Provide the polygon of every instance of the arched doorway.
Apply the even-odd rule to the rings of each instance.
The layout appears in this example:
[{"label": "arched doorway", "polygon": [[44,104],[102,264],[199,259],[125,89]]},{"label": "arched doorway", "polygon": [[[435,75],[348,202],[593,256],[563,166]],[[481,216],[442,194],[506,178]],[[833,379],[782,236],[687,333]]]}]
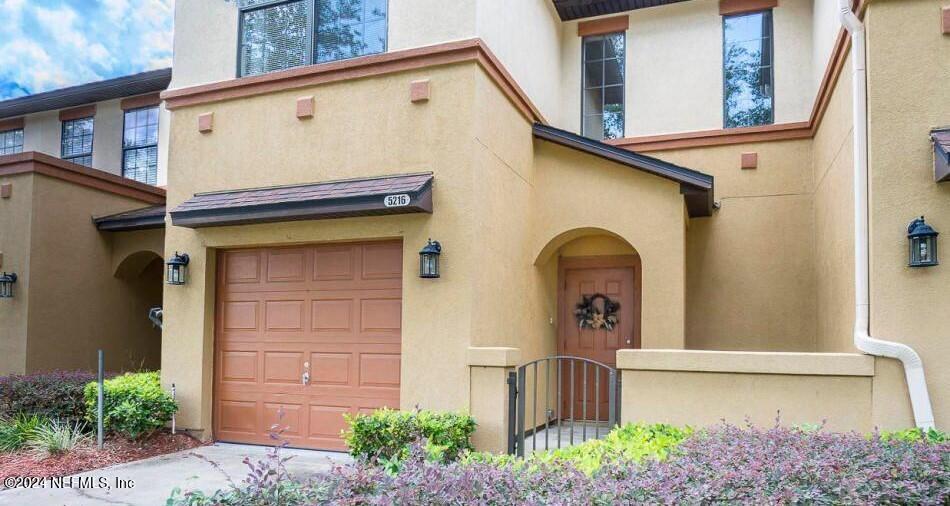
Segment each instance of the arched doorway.
[{"label": "arched doorway", "polygon": [[162,306],[164,265],[162,258],[153,251],[144,250],[130,254],[120,261],[115,269],[114,275],[120,282],[120,288],[122,292],[121,307],[116,307],[114,313],[116,318],[125,319],[125,330],[118,356],[113,355],[120,365],[120,369],[131,370],[160,370],[161,348],[161,330],[148,318],[150,309]]}]

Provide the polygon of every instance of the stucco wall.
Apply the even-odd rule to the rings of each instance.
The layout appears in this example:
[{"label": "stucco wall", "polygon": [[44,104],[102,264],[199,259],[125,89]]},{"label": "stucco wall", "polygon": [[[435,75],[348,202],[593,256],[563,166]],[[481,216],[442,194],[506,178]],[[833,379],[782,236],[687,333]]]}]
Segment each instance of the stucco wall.
[{"label": "stucco wall", "polygon": [[[113,174],[121,175],[124,119],[124,112],[121,108],[121,99],[96,103],[96,113],[94,118],[93,157],[92,167]],[[26,115],[24,119],[24,151],[37,151],[57,157],[61,156],[62,123],[59,119],[59,111],[55,110]],[[160,164],[158,181],[159,185],[164,185],[164,167],[161,160],[168,147],[166,142],[160,141]],[[167,128],[167,121],[160,124],[160,137]]]},{"label": "stucco wall", "polygon": [[[716,0],[696,0],[664,6],[629,12],[630,27],[627,32],[626,83],[626,136],[633,136],[723,128],[722,39],[722,21]],[[812,25],[810,0],[784,0],[773,11],[775,38],[775,123],[807,121],[817,85],[810,82],[810,74],[800,70],[812,66]],[[577,21],[564,23],[562,32],[561,91],[561,126],[578,132],[580,126],[581,38],[577,36]]]},{"label": "stucco wall", "polygon": [[[845,354],[676,352],[620,351],[618,355],[618,366],[622,371],[622,422],[667,423],[700,427],[715,425],[723,421],[742,426],[747,420],[761,427],[772,427],[778,415],[782,425],[827,423],[826,427],[831,430],[867,432],[874,428],[871,415],[874,368],[874,359],[866,356]],[[649,385],[649,388],[629,388],[628,385]]]},{"label": "stucco wall", "polygon": [[10,198],[0,199],[0,253],[2,257],[0,264],[0,271],[16,273],[19,278],[14,288],[15,296],[11,299],[0,299],[0,347],[0,375],[26,372],[26,363],[29,301],[31,293],[30,286],[30,258],[32,238],[33,202],[33,188],[35,175],[31,174],[0,177],[0,184],[12,184],[12,194]]},{"label": "stucco wall", "polygon": [[950,80],[950,38],[940,32],[941,8],[946,4],[936,0],[881,1],[870,2],[866,20],[868,31],[868,63],[871,211],[871,326],[873,335],[906,343],[914,347],[922,357],[938,426],[950,424],[950,371],[944,365],[944,358],[950,355],[950,314],[945,303],[950,297],[950,271],[947,248],[943,248],[943,265],[924,269],[907,268],[907,225],[915,216],[924,215],[935,229],[945,233],[939,238],[945,244],[950,225],[950,185],[933,181],[933,153],[928,134],[931,128],[950,123],[950,102],[946,85]]},{"label": "stucco wall", "polygon": [[58,369],[95,368],[97,348],[105,349],[108,370],[121,370],[158,367],[161,334],[147,319],[147,307],[161,305],[162,267],[159,258],[123,280],[114,276],[111,234],[97,231],[91,218],[145,206],[142,202],[43,176],[35,176],[34,182],[29,309],[29,339],[27,345],[26,370],[31,371]]},{"label": "stucco wall", "polygon": [[854,352],[852,333],[854,320],[854,206],[852,91],[851,57],[850,56],[836,86],[827,110],[813,141],[812,160],[815,181],[814,200],[815,239],[814,244],[816,291],[816,352]]}]

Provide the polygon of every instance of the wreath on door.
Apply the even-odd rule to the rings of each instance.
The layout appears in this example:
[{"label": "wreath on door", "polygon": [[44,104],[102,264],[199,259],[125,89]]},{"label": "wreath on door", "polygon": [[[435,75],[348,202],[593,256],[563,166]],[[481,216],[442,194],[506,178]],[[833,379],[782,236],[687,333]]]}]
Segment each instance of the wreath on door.
[{"label": "wreath on door", "polygon": [[[620,304],[603,294],[598,293],[588,296],[582,294],[582,301],[578,303],[574,312],[580,329],[588,328],[593,329],[598,329],[603,328],[611,331],[618,322],[617,312],[620,308]],[[598,299],[602,301],[601,305],[602,309],[598,309],[597,304]]]}]

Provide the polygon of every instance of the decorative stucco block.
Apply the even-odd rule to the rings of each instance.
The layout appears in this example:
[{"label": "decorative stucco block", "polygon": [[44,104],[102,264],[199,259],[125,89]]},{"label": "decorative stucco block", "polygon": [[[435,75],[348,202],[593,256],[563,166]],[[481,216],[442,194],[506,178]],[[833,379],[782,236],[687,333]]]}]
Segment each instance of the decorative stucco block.
[{"label": "decorative stucco block", "polygon": [[305,96],[297,99],[296,106],[296,117],[299,119],[309,119],[313,118],[315,105],[313,96]]},{"label": "decorative stucco block", "polygon": [[10,198],[12,195],[12,183],[7,183],[0,185],[0,198]]},{"label": "decorative stucco block", "polygon": [[431,92],[429,80],[420,80],[411,82],[410,87],[410,100],[414,103],[429,101]]},{"label": "decorative stucco block", "polygon": [[213,123],[214,115],[213,111],[208,113],[203,113],[198,116],[198,128],[199,132],[203,133],[207,133],[213,131]]},{"label": "decorative stucco block", "polygon": [[756,152],[741,153],[741,169],[753,169],[757,168],[758,161],[758,157]]}]

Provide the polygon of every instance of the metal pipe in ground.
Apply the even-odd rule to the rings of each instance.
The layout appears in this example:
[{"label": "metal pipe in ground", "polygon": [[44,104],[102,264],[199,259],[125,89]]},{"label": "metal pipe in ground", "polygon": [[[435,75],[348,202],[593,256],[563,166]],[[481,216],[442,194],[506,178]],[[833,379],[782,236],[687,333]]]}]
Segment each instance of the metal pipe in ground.
[{"label": "metal pipe in ground", "polygon": [[103,449],[104,441],[104,422],[103,418],[104,390],[104,352],[100,349],[98,352],[98,372],[97,379],[98,383],[97,396],[97,442],[99,450]]}]

